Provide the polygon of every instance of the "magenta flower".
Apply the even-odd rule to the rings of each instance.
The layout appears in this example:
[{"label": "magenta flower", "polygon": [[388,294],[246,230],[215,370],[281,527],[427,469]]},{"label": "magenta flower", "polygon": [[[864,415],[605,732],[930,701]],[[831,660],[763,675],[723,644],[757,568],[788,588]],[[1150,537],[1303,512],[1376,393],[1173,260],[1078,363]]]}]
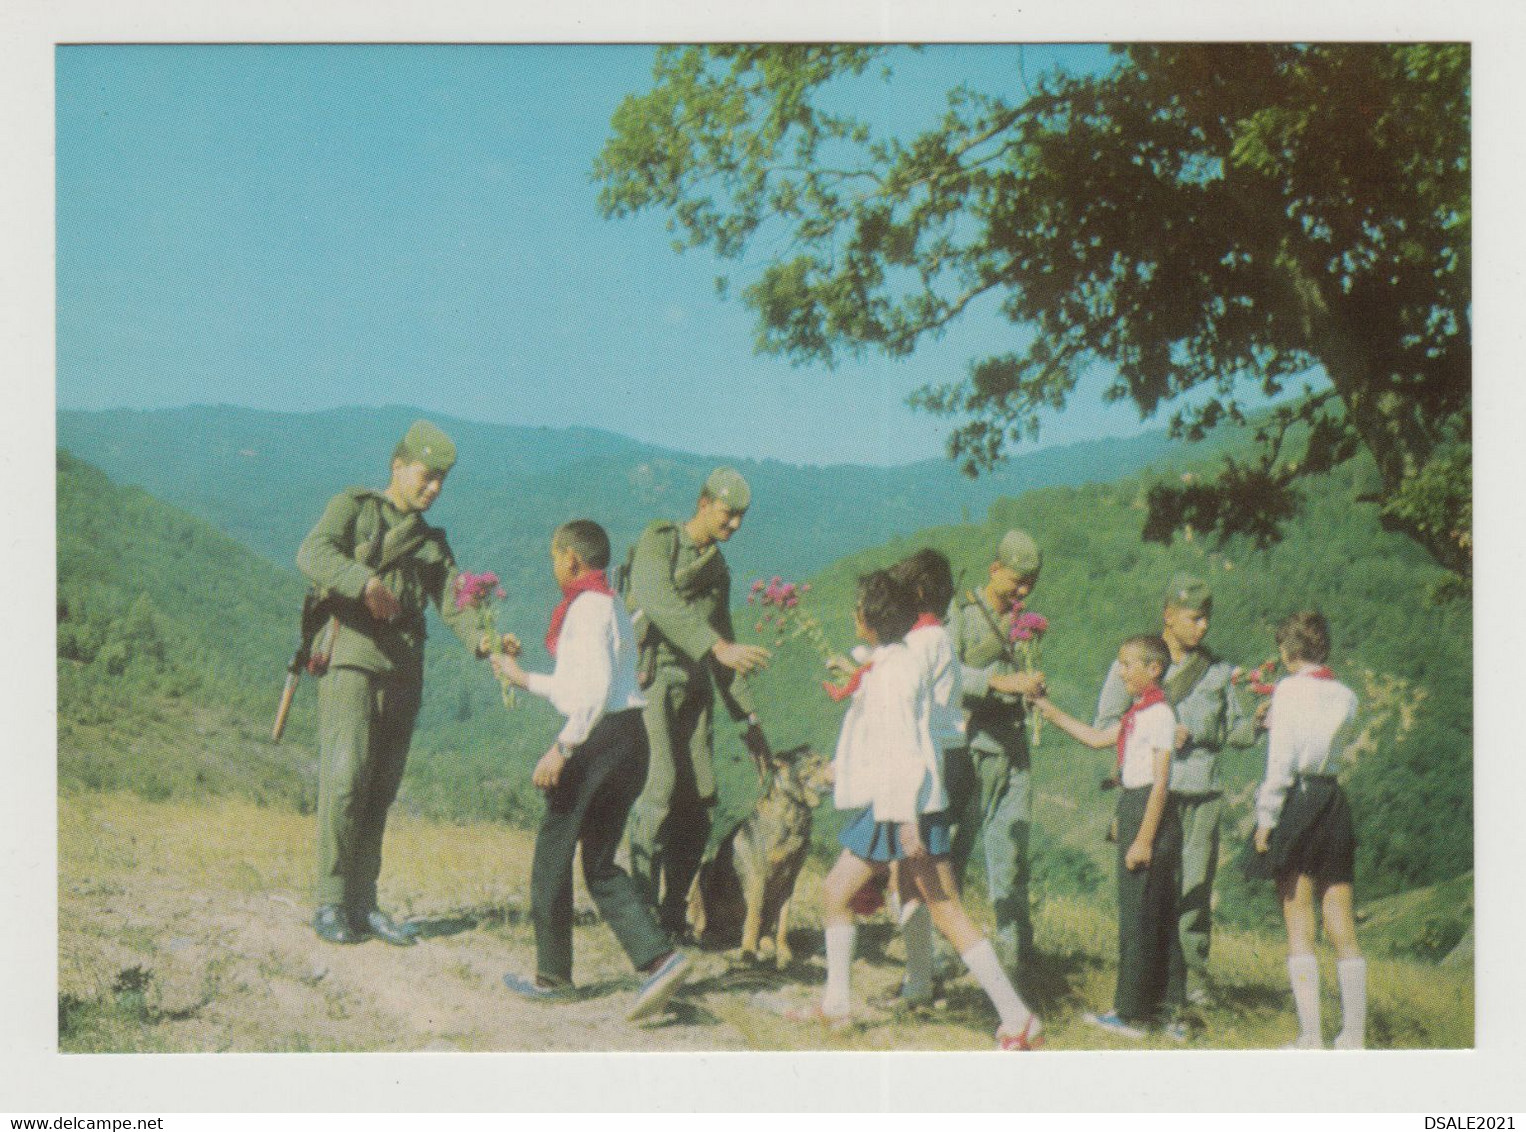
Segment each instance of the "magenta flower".
[{"label": "magenta flower", "polygon": [[1039,639],[1048,631],[1049,625],[1048,619],[1039,614],[1028,611],[1017,612],[1013,620],[1010,635],[1013,641],[1033,641]]},{"label": "magenta flower", "polygon": [[461,571],[455,580],[455,606],[458,611],[473,606],[481,606],[495,596],[499,598],[505,597],[506,593],[502,590],[498,576],[492,572],[476,573]]}]

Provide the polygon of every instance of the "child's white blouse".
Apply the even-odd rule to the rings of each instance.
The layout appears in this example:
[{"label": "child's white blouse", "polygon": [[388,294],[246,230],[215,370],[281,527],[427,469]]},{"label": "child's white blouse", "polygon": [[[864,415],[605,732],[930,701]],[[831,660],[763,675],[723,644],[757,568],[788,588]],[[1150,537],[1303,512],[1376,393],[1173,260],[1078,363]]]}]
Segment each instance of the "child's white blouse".
[{"label": "child's white blouse", "polygon": [[911,630],[905,638],[906,645],[923,669],[927,683],[925,700],[932,743],[939,752],[964,745],[966,728],[961,703],[960,668],[955,655],[952,639],[947,629],[941,624]]},{"label": "child's white blouse", "polygon": [[559,639],[553,674],[526,673],[526,690],[549,700],[567,719],[557,739],[570,748],[584,742],[604,714],[646,706],[636,678],[637,648],[634,628],[624,603],[600,592],[581,592],[568,608]]},{"label": "child's white blouse", "polygon": [[1257,827],[1271,829],[1277,825],[1286,796],[1297,775],[1335,774],[1355,733],[1357,697],[1349,687],[1333,679],[1312,676],[1302,672],[1287,676],[1276,685],[1267,719],[1269,738],[1266,776],[1256,796]]},{"label": "child's white blouse", "polygon": [[836,750],[834,803],[841,809],[871,807],[875,821],[904,822],[916,819],[918,794],[931,774],[932,790],[925,807],[926,813],[948,808],[942,781],[940,762],[930,731],[931,682],[924,660],[903,641],[875,648],[869,656],[873,666],[863,675],[845,716]]},{"label": "child's white blouse", "polygon": [[1158,702],[1138,712],[1133,718],[1133,723],[1126,742],[1120,773],[1121,785],[1128,790],[1154,785],[1154,761],[1157,751],[1173,751],[1176,723],[1175,714],[1167,702]]}]

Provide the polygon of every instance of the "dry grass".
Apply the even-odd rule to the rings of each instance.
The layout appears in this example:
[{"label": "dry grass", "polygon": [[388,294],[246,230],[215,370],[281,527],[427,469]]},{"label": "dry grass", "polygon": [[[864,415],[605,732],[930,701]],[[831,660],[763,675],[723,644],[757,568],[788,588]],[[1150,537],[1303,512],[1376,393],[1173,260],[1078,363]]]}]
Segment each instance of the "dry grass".
[{"label": "dry grass", "polygon": [[[398,814],[389,830],[382,902],[397,915],[423,921],[434,934],[416,948],[334,947],[317,942],[308,925],[313,819],[236,800],[155,803],[127,794],[77,792],[60,798],[60,1044],[65,1051],[542,1050],[988,1050],[995,1017],[969,978],[955,979],[937,1010],[918,1020],[871,1015],[871,1025],[842,1035],[789,1023],[759,1001],[807,1004],[820,991],[819,872],[808,868],[796,899],[795,963],[788,972],[732,966],[722,955],[701,954],[694,984],[665,1023],[640,1029],[622,1021],[635,984],[628,965],[580,889],[576,971],[585,996],[556,1008],[517,1001],[498,982],[504,970],[531,970],[534,937],[525,919],[531,834],[497,825],[436,825]],[[1119,1048],[1120,1044],[1086,1026],[1081,1015],[1111,1002],[1116,931],[1106,903],[1051,899],[1038,910],[1038,944],[1047,961],[1026,991],[1044,1015],[1053,1049]],[[1200,1014],[1189,1048],[1268,1048],[1291,1038],[1281,939],[1221,931],[1215,946],[1216,1002]],[[1389,1048],[1454,1048],[1472,1045],[1473,992],[1471,971],[1376,959],[1371,961],[1371,1045]],[[853,974],[860,998],[896,985],[901,971],[900,943],[885,921],[865,923]],[[1336,1013],[1332,970],[1326,961],[1327,1019]],[[1150,1039],[1148,1048],[1176,1048],[1164,1039]]]}]

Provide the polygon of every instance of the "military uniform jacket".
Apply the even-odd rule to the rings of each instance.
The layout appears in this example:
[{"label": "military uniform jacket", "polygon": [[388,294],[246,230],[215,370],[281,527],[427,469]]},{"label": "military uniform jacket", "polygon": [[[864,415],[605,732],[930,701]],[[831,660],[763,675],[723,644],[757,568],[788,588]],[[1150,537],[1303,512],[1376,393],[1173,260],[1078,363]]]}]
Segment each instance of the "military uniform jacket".
[{"label": "military uniform jacket", "polygon": [[717,543],[699,549],[680,525],[663,519],[650,524],[639,538],[632,561],[627,603],[641,644],[643,683],[649,683],[644,674],[655,669],[677,669],[694,678],[712,674],[730,715],[739,720],[754,712],[750,691],[731,669],[714,661],[711,650],[718,641],[736,639],[730,609],[730,572]]},{"label": "military uniform jacket", "polygon": [[[350,488],[331,499],[319,521],[300,545],[296,563],[303,574],[328,594],[339,624],[330,665],[376,672],[421,672],[426,631],[425,606],[431,603],[438,609],[448,626],[474,651],[478,643],[477,621],[470,610],[460,611],[450,599],[458,569],[442,531],[425,523],[421,514],[400,512],[383,494],[366,488]],[[392,549],[412,541],[422,534],[422,542],[387,567],[379,579],[400,601],[402,613],[389,624],[374,619],[361,600],[363,589]]]},{"label": "military uniform jacket", "polygon": [[[1254,717],[1243,710],[1237,691],[1232,684],[1233,666],[1201,646],[1194,654],[1170,665],[1160,683],[1173,707],[1178,722],[1189,730],[1185,746],[1173,750],[1169,787],[1172,792],[1188,794],[1212,793],[1223,790],[1218,756],[1226,745],[1249,747],[1256,739]],[[1099,698],[1095,725],[1103,729],[1119,721],[1131,702],[1115,661],[1111,666]],[[1182,680],[1190,682],[1187,688],[1179,687]],[[1194,680],[1193,669],[1202,668]]]},{"label": "military uniform jacket", "polygon": [[1007,675],[1019,670],[1007,657],[1011,620],[1011,612],[999,613],[989,606],[983,593],[977,592],[960,605],[953,629],[955,649],[959,663],[963,705],[967,714],[966,731],[971,751],[1006,755],[1022,766],[1026,766],[1029,754],[1022,697],[992,691],[989,682],[992,675]]}]

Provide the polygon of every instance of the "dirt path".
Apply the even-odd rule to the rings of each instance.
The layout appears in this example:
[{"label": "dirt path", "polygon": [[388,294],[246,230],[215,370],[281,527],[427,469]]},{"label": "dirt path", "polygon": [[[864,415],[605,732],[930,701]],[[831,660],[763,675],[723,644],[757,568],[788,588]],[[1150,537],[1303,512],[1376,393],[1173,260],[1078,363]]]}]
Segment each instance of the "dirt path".
[{"label": "dirt path", "polygon": [[[60,987],[65,1049],[296,1051],[321,1050],[451,1051],[708,1050],[839,1048],[956,1048],[987,1049],[985,1013],[973,999],[967,1020],[956,1001],[946,1024],[918,1026],[920,1039],[888,1023],[844,1037],[793,1028],[754,1000],[759,992],[805,1003],[824,978],[819,959],[806,957],[787,973],[733,965],[720,954],[700,953],[692,986],[665,1019],[641,1027],[623,1020],[637,987],[629,966],[580,890],[576,944],[579,1000],[554,1006],[522,1002],[501,987],[503,972],[533,970],[533,934],[525,918],[531,837],[522,831],[490,826],[442,827],[399,817],[389,835],[383,899],[396,916],[419,920],[427,937],[414,948],[392,948],[375,941],[348,948],[322,944],[310,930],[306,879],[312,834],[311,818],[237,802],[149,803],[124,794],[67,795],[60,803]],[[881,953],[861,989],[870,992],[898,977],[898,966]]]}]

